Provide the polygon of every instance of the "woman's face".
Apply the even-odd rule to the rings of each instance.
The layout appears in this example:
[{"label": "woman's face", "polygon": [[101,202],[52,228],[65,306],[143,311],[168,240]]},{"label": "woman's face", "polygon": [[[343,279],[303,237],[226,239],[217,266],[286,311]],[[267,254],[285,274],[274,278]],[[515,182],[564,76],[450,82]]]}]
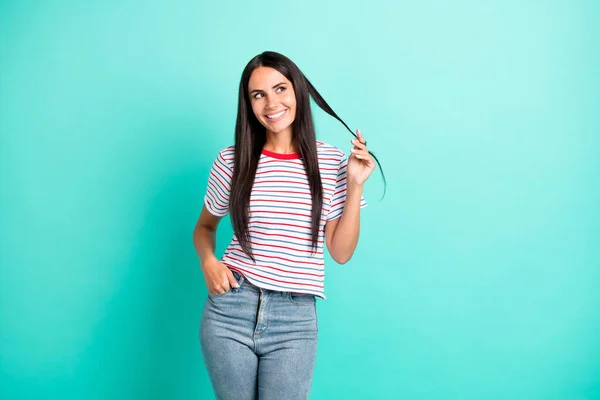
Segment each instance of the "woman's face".
[{"label": "woman's face", "polygon": [[295,119],[296,107],[296,100],[294,88],[289,80],[283,75],[275,69],[268,67],[258,67],[252,73],[249,80],[248,89],[252,109],[256,117],[267,130],[274,133],[279,133],[291,127]]}]

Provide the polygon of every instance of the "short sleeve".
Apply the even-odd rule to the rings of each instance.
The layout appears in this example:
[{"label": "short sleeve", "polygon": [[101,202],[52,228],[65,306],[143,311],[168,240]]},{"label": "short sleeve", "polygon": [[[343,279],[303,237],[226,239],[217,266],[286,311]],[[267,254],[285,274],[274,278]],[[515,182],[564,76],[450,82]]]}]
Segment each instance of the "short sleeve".
[{"label": "short sleeve", "polygon": [[[339,164],[336,181],[336,185],[334,193],[331,200],[331,205],[328,213],[326,219],[328,221],[341,217],[344,208],[346,197],[346,180],[347,164],[348,160],[346,156],[344,155]],[[363,196],[361,196],[360,208],[366,208],[367,203]]]},{"label": "short sleeve", "polygon": [[227,149],[220,151],[212,166],[210,171],[206,193],[204,199],[204,203],[209,212],[215,216],[222,217],[228,213],[229,209],[229,199],[232,175],[232,168],[230,164],[230,160],[233,156],[233,151],[228,154]]}]

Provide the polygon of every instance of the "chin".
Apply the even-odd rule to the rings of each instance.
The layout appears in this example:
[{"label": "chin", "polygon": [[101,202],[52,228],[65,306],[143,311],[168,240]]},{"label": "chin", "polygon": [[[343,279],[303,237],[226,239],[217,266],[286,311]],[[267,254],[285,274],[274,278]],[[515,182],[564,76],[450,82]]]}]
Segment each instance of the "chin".
[{"label": "chin", "polygon": [[275,129],[267,125],[262,125],[268,130],[269,130],[274,133],[279,133],[287,129],[292,125],[290,124],[286,124],[288,125],[277,125],[279,126]]}]

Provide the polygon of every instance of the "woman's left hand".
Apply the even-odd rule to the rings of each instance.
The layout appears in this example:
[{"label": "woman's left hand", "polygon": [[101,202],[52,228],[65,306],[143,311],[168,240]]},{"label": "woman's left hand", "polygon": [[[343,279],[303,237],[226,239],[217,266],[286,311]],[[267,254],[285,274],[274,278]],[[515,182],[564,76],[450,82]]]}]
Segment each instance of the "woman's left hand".
[{"label": "woman's left hand", "polygon": [[358,139],[353,139],[351,142],[354,146],[348,159],[347,172],[347,184],[363,185],[375,168],[376,165],[374,160],[368,152],[366,145],[366,142],[361,132],[357,128],[357,133]]}]

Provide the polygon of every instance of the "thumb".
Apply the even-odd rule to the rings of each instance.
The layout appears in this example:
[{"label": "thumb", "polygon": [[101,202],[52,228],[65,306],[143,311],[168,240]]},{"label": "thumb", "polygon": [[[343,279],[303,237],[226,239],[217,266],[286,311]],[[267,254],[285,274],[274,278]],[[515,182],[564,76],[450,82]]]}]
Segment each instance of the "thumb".
[{"label": "thumb", "polygon": [[235,277],[229,268],[227,268],[227,276],[231,287],[238,288],[239,288],[239,284],[237,282]]}]

